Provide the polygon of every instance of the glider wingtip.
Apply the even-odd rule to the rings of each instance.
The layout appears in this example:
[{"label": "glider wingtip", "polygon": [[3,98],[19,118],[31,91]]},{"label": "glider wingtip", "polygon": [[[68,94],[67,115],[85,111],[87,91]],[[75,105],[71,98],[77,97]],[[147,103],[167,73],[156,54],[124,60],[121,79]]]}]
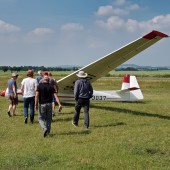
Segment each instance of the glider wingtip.
[{"label": "glider wingtip", "polygon": [[156,30],[154,30],[144,36],[142,37],[148,39],[152,39],[156,37],[156,36],[163,37],[161,38],[170,37],[168,35],[163,33]]}]

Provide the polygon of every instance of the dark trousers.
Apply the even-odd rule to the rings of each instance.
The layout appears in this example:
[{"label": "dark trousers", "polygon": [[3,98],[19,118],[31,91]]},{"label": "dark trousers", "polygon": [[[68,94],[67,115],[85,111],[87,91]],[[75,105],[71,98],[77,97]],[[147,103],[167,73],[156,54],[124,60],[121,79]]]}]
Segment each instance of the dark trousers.
[{"label": "dark trousers", "polygon": [[84,124],[85,128],[88,128],[89,126],[89,108],[90,100],[88,99],[79,99],[76,101],[75,108],[75,113],[73,119],[73,123],[78,125],[78,124],[80,113],[82,106],[84,109]]}]

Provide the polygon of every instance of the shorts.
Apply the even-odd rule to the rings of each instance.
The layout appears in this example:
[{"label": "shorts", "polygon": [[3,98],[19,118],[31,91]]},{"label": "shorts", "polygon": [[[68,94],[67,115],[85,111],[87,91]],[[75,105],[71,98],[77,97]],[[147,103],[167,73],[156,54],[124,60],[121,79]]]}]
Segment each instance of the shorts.
[{"label": "shorts", "polygon": [[56,101],[55,96],[54,98],[53,96],[52,103],[56,103]]},{"label": "shorts", "polygon": [[15,105],[19,104],[18,103],[18,96],[14,97],[14,94],[8,94],[8,99],[10,100],[10,104]]}]

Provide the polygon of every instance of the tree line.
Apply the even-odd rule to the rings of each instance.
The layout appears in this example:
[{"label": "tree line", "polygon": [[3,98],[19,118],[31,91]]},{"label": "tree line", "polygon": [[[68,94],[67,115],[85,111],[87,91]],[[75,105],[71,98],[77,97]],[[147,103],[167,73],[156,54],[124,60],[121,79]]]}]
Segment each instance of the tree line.
[{"label": "tree line", "polygon": [[4,72],[10,71],[13,72],[17,72],[30,70],[39,71],[37,70],[46,71],[75,71],[79,69],[78,67],[71,67],[67,68],[59,67],[52,67],[36,66],[18,66],[20,67],[15,66],[11,67],[12,66],[0,66],[0,70],[2,70]]}]

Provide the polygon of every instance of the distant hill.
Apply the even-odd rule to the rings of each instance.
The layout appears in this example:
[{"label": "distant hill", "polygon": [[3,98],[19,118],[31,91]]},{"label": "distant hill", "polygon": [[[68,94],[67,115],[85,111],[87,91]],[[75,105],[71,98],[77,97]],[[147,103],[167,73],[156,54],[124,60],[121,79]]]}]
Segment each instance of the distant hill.
[{"label": "distant hill", "polygon": [[[162,67],[158,66],[141,66],[134,64],[123,64],[119,66],[115,69],[117,70],[129,68],[134,68],[138,70],[169,70],[170,68],[170,66],[160,66]],[[82,66],[70,65],[59,65],[61,66],[57,66],[57,67],[69,69],[73,69],[77,68],[78,69],[82,68]]]},{"label": "distant hill", "polygon": [[69,69],[78,68],[78,69],[82,68],[82,66],[70,65],[59,65],[61,66],[57,66],[57,67]]},{"label": "distant hill", "polygon": [[162,67],[158,66],[141,66],[133,64],[123,64],[119,66],[115,69],[121,69],[130,68],[134,68],[140,70],[169,70],[170,68],[170,66],[160,66]]}]

